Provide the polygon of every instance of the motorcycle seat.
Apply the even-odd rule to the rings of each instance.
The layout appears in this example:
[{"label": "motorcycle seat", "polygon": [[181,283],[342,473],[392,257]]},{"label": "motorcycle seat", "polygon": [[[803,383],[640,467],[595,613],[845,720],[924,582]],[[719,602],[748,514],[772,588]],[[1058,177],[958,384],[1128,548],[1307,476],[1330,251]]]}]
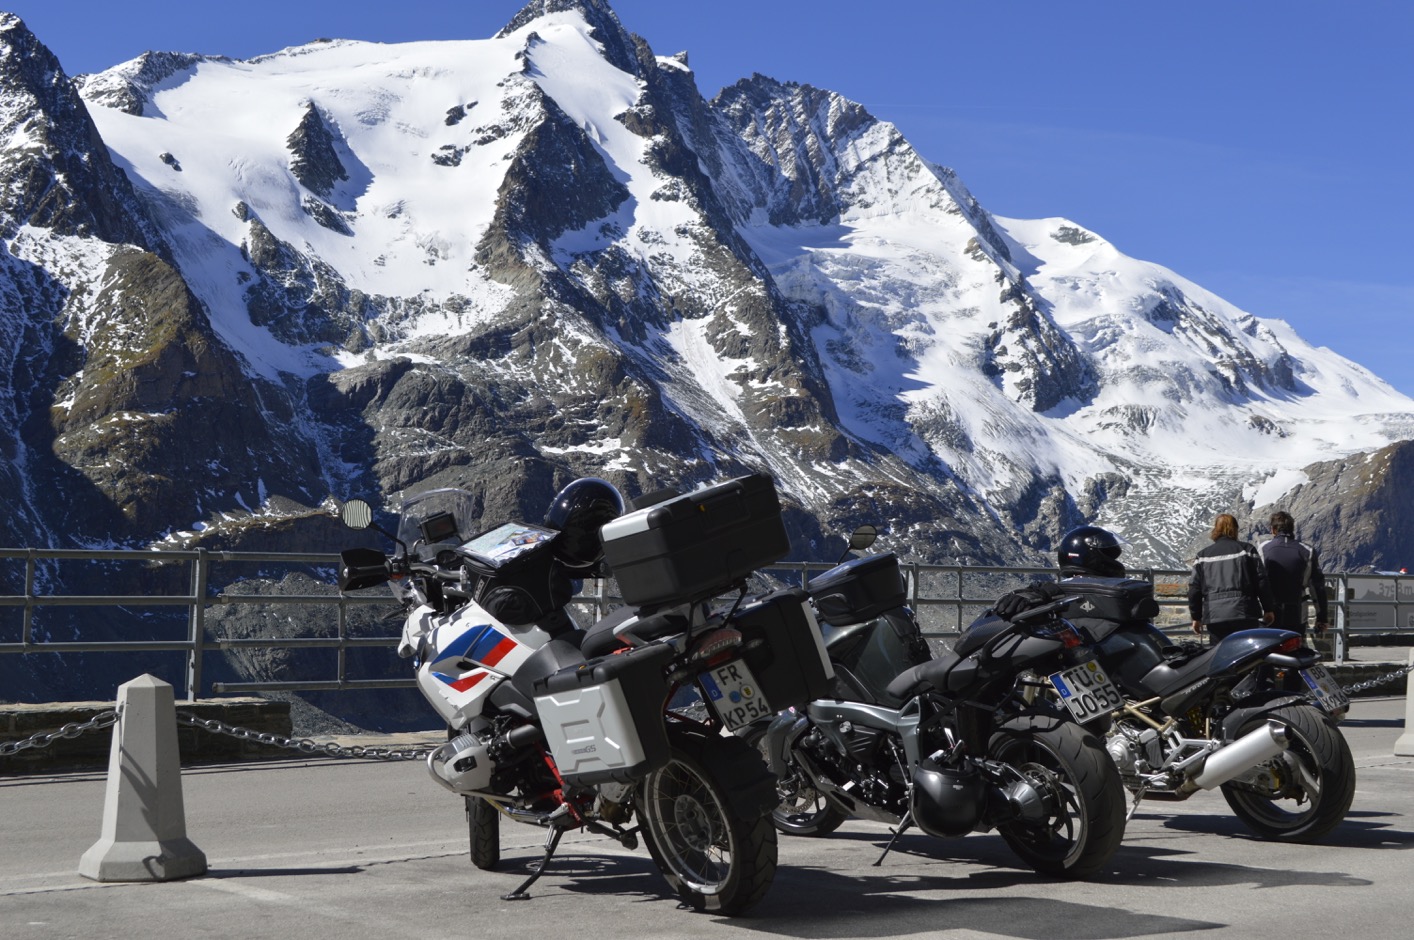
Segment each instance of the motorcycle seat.
[{"label": "motorcycle seat", "polygon": [[912,692],[926,681],[922,672],[933,663],[929,662],[912,667],[895,677],[888,685],[885,690],[886,695],[897,700],[905,700],[910,697]]},{"label": "motorcycle seat", "polygon": [[1167,697],[1187,686],[1197,682],[1207,674],[1209,664],[1213,656],[1214,650],[1208,649],[1201,653],[1188,659],[1176,659],[1161,663],[1145,674],[1141,682],[1145,691],[1152,695]]},{"label": "motorcycle seat", "polygon": [[892,680],[885,689],[885,695],[899,705],[925,688],[944,692],[963,687],[972,680],[976,669],[976,661],[957,655],[955,651],[905,670]]},{"label": "motorcycle seat", "polygon": [[625,606],[610,613],[589,628],[580,646],[586,657],[591,658],[607,654],[624,645],[613,632],[618,626],[635,614],[634,608]]}]

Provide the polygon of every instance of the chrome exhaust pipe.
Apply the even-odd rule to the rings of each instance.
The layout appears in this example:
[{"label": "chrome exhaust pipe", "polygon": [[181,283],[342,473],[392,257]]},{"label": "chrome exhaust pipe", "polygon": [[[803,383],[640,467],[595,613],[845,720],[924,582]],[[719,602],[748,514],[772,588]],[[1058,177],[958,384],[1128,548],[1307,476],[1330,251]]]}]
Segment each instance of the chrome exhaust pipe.
[{"label": "chrome exhaust pipe", "polygon": [[1198,773],[1191,778],[1191,782],[1201,788],[1211,790],[1266,761],[1278,756],[1287,749],[1289,742],[1289,729],[1285,724],[1269,718],[1263,727],[1254,730],[1209,756]]}]

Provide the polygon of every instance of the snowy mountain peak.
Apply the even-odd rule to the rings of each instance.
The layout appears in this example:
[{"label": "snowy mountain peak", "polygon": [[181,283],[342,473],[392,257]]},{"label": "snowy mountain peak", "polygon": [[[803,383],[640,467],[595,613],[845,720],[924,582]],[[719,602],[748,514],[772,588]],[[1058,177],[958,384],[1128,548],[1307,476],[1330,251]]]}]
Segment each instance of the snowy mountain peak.
[{"label": "snowy mountain peak", "polygon": [[[61,475],[133,510],[109,528],[114,538],[152,539],[152,518],[175,512],[173,540],[251,539],[252,519],[319,501],[315,489],[386,494],[437,484],[471,487],[489,520],[535,516],[559,484],[584,472],[610,477],[629,494],[762,468],[778,476],[801,548],[861,521],[891,524],[900,549],[934,560],[1034,560],[1067,525],[1092,520],[1121,527],[1144,561],[1173,564],[1209,514],[1312,464],[1414,437],[1414,404],[1361,368],[1302,341],[1284,322],[1253,317],[1159,265],[1126,257],[1100,235],[1067,221],[994,218],[951,170],[918,154],[899,129],[832,91],[755,75],[704,101],[682,57],[658,57],[600,0],[530,2],[491,39],[395,44],[327,40],[248,60],[154,52],[81,81],[83,101],[28,56],[5,55],[0,115],[6,230],[23,233],[0,269],[0,290],[33,298],[37,270],[48,301],[0,326],[9,337],[45,335],[39,381],[0,392],[17,452],[69,454]],[[160,441],[212,417],[241,406],[242,441],[168,488],[183,497],[138,510],[157,490],[150,480],[130,493],[110,457],[111,423],[149,428]],[[93,384],[125,363],[148,384],[105,399]],[[30,179],[71,180],[111,173],[57,203]],[[161,392],[206,403],[161,413]],[[170,259],[170,270],[118,247],[126,242]],[[26,41],[10,17],[0,28],[10,45]],[[124,320],[147,340],[124,347]],[[59,171],[65,152],[84,159]]]},{"label": "snowy mountain peak", "polygon": [[567,22],[566,14],[577,16],[588,28],[588,36],[601,45],[604,59],[619,70],[635,75],[641,74],[636,44],[632,35],[625,30],[607,0],[532,0],[498,33],[496,38],[507,38],[537,24],[550,24]]}]

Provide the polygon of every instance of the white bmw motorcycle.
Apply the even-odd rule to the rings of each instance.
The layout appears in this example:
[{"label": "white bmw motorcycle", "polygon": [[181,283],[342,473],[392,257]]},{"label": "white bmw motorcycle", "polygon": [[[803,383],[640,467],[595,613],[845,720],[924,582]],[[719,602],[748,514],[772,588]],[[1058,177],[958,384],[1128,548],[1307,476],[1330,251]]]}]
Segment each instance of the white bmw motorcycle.
[{"label": "white bmw motorcycle", "polygon": [[[456,489],[433,490],[405,501],[396,537],[375,525],[370,505],[359,499],[345,503],[340,515],[350,528],[378,530],[399,544],[393,555],[362,547],[342,552],[338,586],[346,592],[388,583],[407,609],[399,655],[413,659],[419,688],[448,726],[450,739],[427,757],[432,779],[466,799],[472,863],[484,871],[498,867],[501,818],[546,828],[545,855],[526,881],[503,898],[518,901],[545,871],[565,831],[585,829],[636,849],[640,836],[675,893],[690,907],[734,916],[763,898],[776,871],[775,781],[755,750],[722,729],[734,730],[765,714],[806,701],[824,687],[826,662],[804,592],[788,590],[747,601],[744,580],[750,570],[781,558],[788,548],[769,478],[747,477],[619,516],[624,504],[609,483],[591,478],[577,480],[560,493],[542,525],[511,523],[468,538],[461,528],[475,517],[472,494]],[[574,593],[573,579],[597,572],[602,554],[613,567],[628,605],[585,632],[566,608]],[[738,596],[728,610],[713,610],[712,598],[735,588]],[[686,699],[699,705],[691,710],[673,707]]]}]

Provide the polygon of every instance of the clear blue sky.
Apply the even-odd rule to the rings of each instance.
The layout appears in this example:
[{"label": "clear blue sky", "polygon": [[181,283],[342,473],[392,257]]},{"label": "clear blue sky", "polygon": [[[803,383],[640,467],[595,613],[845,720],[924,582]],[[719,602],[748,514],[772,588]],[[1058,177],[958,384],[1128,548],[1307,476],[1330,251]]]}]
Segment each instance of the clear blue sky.
[{"label": "clear blue sky", "polygon": [[[896,124],[926,158],[953,167],[990,212],[1019,218],[1066,217],[1101,234],[1129,255],[1164,264],[1256,315],[1286,319],[1306,338],[1365,365],[1407,394],[1414,395],[1414,43],[1414,3],[1391,0],[1187,0],[1183,3],[944,0],[610,0],[623,23],[663,55],[686,49],[705,95],[754,72],[835,90]],[[382,41],[487,38],[521,9],[521,0],[337,0],[248,0],[225,4],[169,0],[0,0],[0,8],[19,14],[72,74],[102,70],[151,49],[249,57],[323,37]]]}]

